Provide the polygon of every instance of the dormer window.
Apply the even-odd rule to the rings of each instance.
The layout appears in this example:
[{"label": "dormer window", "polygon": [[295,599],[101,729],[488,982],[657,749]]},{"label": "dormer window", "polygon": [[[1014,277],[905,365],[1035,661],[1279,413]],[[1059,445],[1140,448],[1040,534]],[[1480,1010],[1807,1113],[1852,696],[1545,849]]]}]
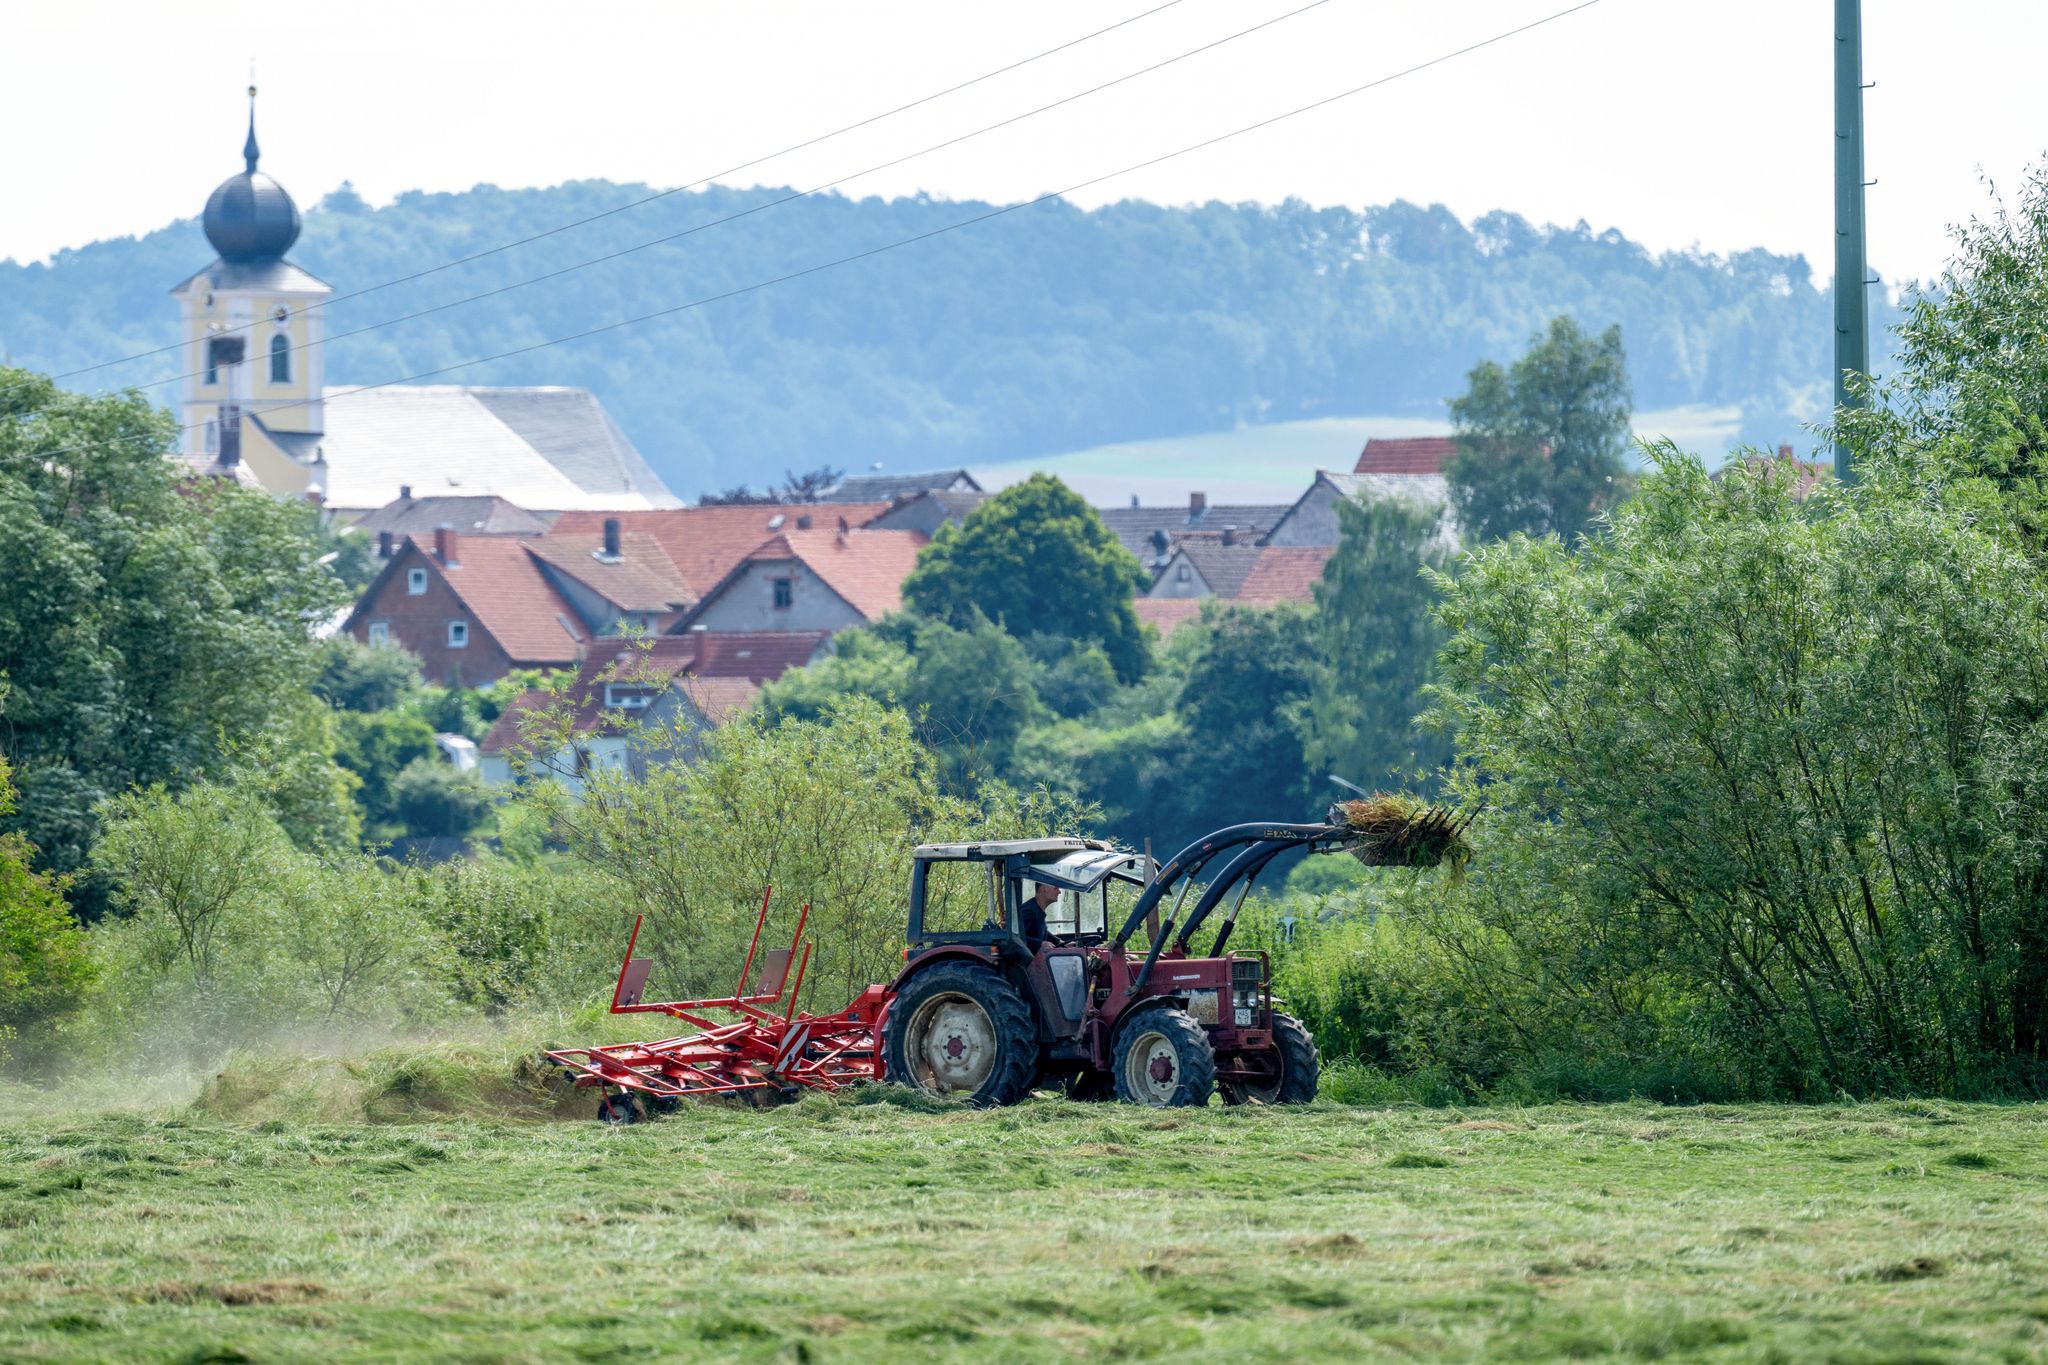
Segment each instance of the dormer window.
[{"label": "dormer window", "polygon": [[428,575],[424,568],[413,568],[408,571],[407,578],[407,591],[409,595],[424,595],[427,589]]},{"label": "dormer window", "polygon": [[269,379],[272,384],[289,384],[291,380],[291,350],[288,338],[281,334],[272,338],[269,349],[270,366]]},{"label": "dormer window", "polygon": [[637,711],[646,709],[652,702],[656,694],[654,689],[644,685],[625,683],[609,682],[605,684],[604,702],[605,708],[626,711]]}]

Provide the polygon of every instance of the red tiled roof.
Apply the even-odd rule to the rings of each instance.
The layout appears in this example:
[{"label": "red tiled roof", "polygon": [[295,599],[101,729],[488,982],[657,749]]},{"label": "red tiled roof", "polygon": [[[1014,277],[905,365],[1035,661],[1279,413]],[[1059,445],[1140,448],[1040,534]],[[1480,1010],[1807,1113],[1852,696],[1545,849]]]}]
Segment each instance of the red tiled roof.
[{"label": "red tiled roof", "polygon": [[[700,632],[632,638],[608,637],[594,641],[568,693],[576,733],[594,733],[609,720],[603,704],[603,683],[625,682],[663,688],[676,685],[715,726],[752,700],[763,684],[809,662],[830,637],[830,632]],[[519,744],[519,716],[550,701],[546,693],[527,693],[501,715],[480,746],[484,753],[502,752]]]},{"label": "red tiled roof", "polygon": [[[1785,485],[1792,499],[1803,501],[1818,485],[1834,476],[1834,469],[1831,463],[1797,460],[1786,447],[1775,457],[1764,455],[1743,456],[1741,462],[1751,473],[1770,480],[1786,480]],[[1713,475],[1718,479],[1729,466],[1725,465]]]},{"label": "red tiled roof", "polygon": [[618,558],[611,562],[597,557],[603,546],[602,534],[563,533],[538,537],[527,542],[528,550],[625,611],[662,612],[681,608],[693,601],[693,595],[658,540],[644,531],[621,532]]},{"label": "red tiled roof", "polygon": [[431,571],[436,572],[517,665],[571,666],[580,658],[587,637],[573,608],[549,581],[518,538],[503,536],[458,536],[453,536],[453,565],[444,565],[433,555],[433,538],[416,536],[409,539]]},{"label": "red tiled roof", "polygon": [[1236,600],[1247,605],[1268,606],[1283,602],[1312,602],[1314,584],[1320,579],[1325,565],[1335,550],[1335,546],[1268,546],[1263,549],[1256,564],[1241,586]]},{"label": "red tiled roof", "polygon": [[815,524],[810,530],[784,529],[744,557],[750,561],[799,560],[868,620],[873,621],[902,606],[901,589],[928,537],[916,531],[851,529],[842,534],[835,525],[823,528]]},{"label": "red tiled roof", "polygon": [[1155,625],[1163,639],[1180,627],[1198,619],[1204,599],[1192,598],[1175,599],[1139,597],[1135,601],[1136,613],[1140,622]]},{"label": "red tiled roof", "polygon": [[766,539],[783,529],[794,529],[799,518],[809,516],[814,527],[835,527],[840,516],[858,528],[890,508],[889,502],[831,504],[718,506],[635,511],[571,511],[560,514],[549,534],[600,534],[606,517],[617,517],[623,531],[639,531],[653,536],[660,544],[689,590],[692,603],[699,600]]},{"label": "red tiled roof", "polygon": [[1353,472],[1359,474],[1421,475],[1442,473],[1442,464],[1458,450],[1455,438],[1444,436],[1405,438],[1370,438],[1359,457]]}]

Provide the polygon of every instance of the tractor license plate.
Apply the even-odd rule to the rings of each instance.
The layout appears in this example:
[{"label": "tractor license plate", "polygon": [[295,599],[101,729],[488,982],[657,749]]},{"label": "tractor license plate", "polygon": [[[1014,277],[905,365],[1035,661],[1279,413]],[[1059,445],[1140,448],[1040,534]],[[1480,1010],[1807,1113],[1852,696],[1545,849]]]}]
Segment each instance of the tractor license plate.
[{"label": "tractor license plate", "polygon": [[1251,1027],[1254,1020],[1254,1010],[1247,1008],[1236,1008],[1235,1013],[1235,1022],[1238,1027]]}]

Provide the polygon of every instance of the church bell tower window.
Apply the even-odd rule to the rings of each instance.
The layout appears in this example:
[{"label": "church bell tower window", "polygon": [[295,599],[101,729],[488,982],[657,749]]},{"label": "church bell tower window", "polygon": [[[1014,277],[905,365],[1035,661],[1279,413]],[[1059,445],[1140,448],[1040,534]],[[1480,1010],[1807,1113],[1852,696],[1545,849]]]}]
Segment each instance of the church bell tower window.
[{"label": "church bell tower window", "polygon": [[285,335],[277,335],[272,338],[269,348],[270,360],[270,368],[269,379],[272,384],[290,384],[291,378],[290,343]]}]

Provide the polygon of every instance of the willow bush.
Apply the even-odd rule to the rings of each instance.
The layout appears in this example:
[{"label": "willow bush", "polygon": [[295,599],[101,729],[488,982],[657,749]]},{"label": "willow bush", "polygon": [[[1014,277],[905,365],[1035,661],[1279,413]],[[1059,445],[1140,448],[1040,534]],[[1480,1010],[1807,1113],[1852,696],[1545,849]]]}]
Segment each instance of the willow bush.
[{"label": "willow bush", "polygon": [[1520,537],[1477,551],[1456,579],[1440,578],[1448,639],[1434,714],[1457,730],[1463,800],[1486,799],[1540,894],[1467,900],[1466,913],[1509,941],[1566,1001],[1654,982],[1637,1013],[1676,1033],[1714,1037],[1753,1087],[1778,1093],[2040,1090],[2048,1076],[2048,819],[2041,776],[2048,751],[2048,598],[2036,567],[2005,538],[1979,526],[1939,466],[1875,452],[1853,488],[1824,485],[1801,502],[1788,465],[1740,466],[1711,479],[1697,460],[1660,448],[1638,496],[1577,547]]}]

